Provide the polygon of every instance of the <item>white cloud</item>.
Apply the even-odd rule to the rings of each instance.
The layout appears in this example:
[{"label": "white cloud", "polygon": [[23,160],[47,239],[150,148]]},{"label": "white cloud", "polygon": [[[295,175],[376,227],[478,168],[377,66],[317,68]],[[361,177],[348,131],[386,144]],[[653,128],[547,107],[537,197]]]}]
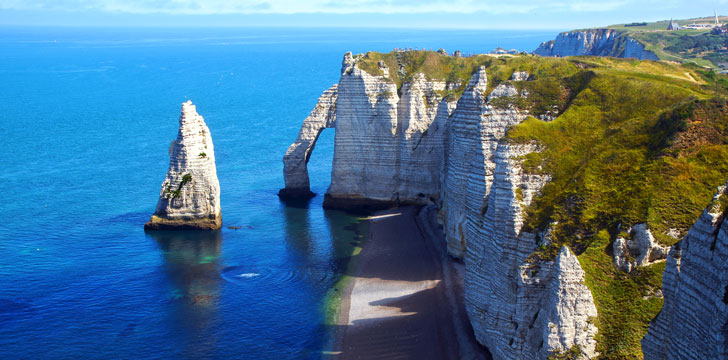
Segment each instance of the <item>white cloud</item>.
[{"label": "white cloud", "polygon": [[31,10],[96,11],[116,13],[149,14],[153,13],[166,14],[283,14],[318,13],[348,14],[357,13],[380,13],[384,14],[403,13],[465,13],[482,12],[492,14],[521,14],[539,11],[547,13],[556,11],[595,12],[611,11],[627,6],[629,1],[563,0],[553,2],[525,0],[513,0],[506,3],[497,0],[360,0],[353,2],[344,2],[337,0],[162,0],[0,0],[0,9]]}]

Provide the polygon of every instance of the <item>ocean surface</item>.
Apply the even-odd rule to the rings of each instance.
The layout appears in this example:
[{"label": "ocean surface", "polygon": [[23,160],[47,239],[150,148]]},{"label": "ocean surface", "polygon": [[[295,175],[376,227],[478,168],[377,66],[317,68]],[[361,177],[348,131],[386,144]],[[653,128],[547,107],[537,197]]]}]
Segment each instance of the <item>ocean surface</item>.
[{"label": "ocean surface", "polygon": [[[285,206],[275,195],[283,185],[281,158],[322,91],[337,82],[344,52],[389,51],[395,48],[426,48],[477,53],[488,52],[497,46],[529,51],[556,35],[557,31],[457,31],[261,28],[215,29],[0,28],[0,260],[0,359],[283,359],[320,358],[330,332],[324,321],[325,299],[344,270],[353,245],[360,242],[367,225],[353,215],[321,209],[322,196],[315,197],[308,206]],[[167,146],[176,136],[181,102],[191,99],[210,128],[215,146],[224,226],[220,232],[144,232],[143,225],[152,214],[168,164]],[[327,129],[317,144],[309,166],[313,191],[322,195],[329,183],[334,133]]]}]

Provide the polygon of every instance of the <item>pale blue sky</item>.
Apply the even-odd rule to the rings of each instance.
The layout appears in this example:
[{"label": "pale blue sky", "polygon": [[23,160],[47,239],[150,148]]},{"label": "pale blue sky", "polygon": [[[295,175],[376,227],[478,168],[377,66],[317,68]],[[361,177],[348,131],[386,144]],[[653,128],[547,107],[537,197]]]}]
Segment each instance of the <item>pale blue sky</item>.
[{"label": "pale blue sky", "polygon": [[721,14],[728,15],[728,0],[546,0],[542,1],[522,0],[362,0],[347,1],[327,0],[26,0],[0,0],[0,25],[130,26],[309,26],[455,28],[513,29],[567,29],[598,26],[637,21],[651,21],[712,15],[714,8]]}]

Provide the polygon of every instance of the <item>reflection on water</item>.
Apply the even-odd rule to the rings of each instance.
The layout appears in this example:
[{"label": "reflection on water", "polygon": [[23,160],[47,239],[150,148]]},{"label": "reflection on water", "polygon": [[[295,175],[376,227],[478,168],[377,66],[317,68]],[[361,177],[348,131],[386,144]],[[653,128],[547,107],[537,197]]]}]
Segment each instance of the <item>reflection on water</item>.
[{"label": "reflection on water", "polygon": [[368,233],[368,222],[352,216],[344,212],[333,210],[324,210],[324,217],[328,225],[332,240],[331,243],[331,251],[330,256],[334,265],[334,272],[338,274],[343,274],[346,270],[348,263],[356,253],[355,248],[363,246],[361,242],[365,240]]},{"label": "reflection on water", "polygon": [[[176,331],[185,345],[181,355],[186,358],[194,358],[207,357],[214,349],[215,336],[214,328],[218,319],[218,308],[220,297],[220,273],[221,231],[155,231],[148,234],[157,241],[163,255],[165,271],[170,287],[170,305],[169,314],[170,328]],[[188,347],[191,343],[195,346]]]},{"label": "reflection on water", "polygon": [[281,207],[285,218],[286,242],[290,250],[294,253],[293,255],[309,262],[311,259],[314,243],[314,241],[311,236],[311,226],[309,216],[309,209],[305,207],[296,207],[288,205]]},{"label": "reflection on water", "polygon": [[[322,339],[320,307],[359,237],[357,220],[345,214],[321,209],[324,192],[329,183],[335,133],[324,131],[308,166],[313,189],[320,194],[305,204],[291,204],[308,212],[281,207],[275,194],[281,186],[281,157],[322,90],[338,80],[337,68],[345,51],[390,50],[398,43],[471,52],[482,48],[536,48],[543,38],[553,38],[556,33],[533,33],[522,39],[512,33],[472,32],[464,35],[431,31],[345,31],[278,29],[155,30],[35,29],[2,28],[0,39],[0,92],[3,114],[0,143],[18,151],[0,152],[4,201],[0,211],[0,260],[0,359],[180,359],[292,359],[319,358]],[[238,230],[223,229],[221,233],[144,233],[142,229],[154,207],[159,188],[158,178],[169,166],[164,149],[177,130],[175,115],[184,94],[200,104],[214,134],[225,225],[239,225]],[[255,36],[260,44],[218,47],[216,37]],[[57,70],[96,69],[114,65],[115,71],[62,73]],[[284,107],[277,98],[259,95],[276,91],[288,93]],[[138,39],[165,39],[151,47]],[[113,133],[119,141],[106,141],[107,133]],[[105,201],[110,191],[115,194],[115,202]]]}]

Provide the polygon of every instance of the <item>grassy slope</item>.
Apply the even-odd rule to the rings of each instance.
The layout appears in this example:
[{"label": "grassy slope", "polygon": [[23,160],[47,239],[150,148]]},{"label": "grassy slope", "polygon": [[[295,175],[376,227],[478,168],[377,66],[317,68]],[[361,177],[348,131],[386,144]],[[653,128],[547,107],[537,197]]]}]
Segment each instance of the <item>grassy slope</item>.
[{"label": "grassy slope", "polygon": [[654,52],[661,60],[676,61],[682,63],[686,63],[691,62],[704,67],[714,67],[717,65],[704,58],[705,54],[697,55],[693,57],[688,56],[688,54],[671,52],[666,48],[679,42],[681,37],[686,35],[689,36],[703,35],[710,32],[701,30],[681,30],[679,31],[663,31],[641,32],[630,32],[629,36],[645,45],[645,49]]},{"label": "grassy slope", "polygon": [[568,245],[577,252],[598,309],[598,350],[604,359],[641,359],[640,341],[646,332],[649,322],[661,309],[662,299],[650,295],[660,288],[664,264],[655,264],[628,274],[616,270],[612,264],[610,245],[617,235],[628,236],[623,230],[634,224],[646,221],[658,240],[669,245],[677,240],[665,234],[671,227],[684,234],[710,200],[716,188],[728,178],[728,119],[728,110],[723,91],[711,74],[707,77],[698,69],[661,63],[625,60],[584,58],[570,60],[587,66],[565,78],[551,78],[572,93],[568,107],[556,121],[546,123],[532,118],[508,132],[513,142],[539,142],[544,150],[524,157],[524,164],[530,171],[550,173],[553,180],[544,187],[541,195],[527,211],[527,230],[542,228],[556,220],[554,245],[545,249],[538,256],[546,258],[554,256],[561,244]]},{"label": "grassy slope", "polygon": [[[526,156],[523,161],[527,171],[549,173],[553,179],[527,211],[526,230],[541,229],[553,221],[558,221],[554,233],[554,245],[533,255],[546,258],[553,256],[560,245],[567,244],[576,252],[586,273],[586,283],[592,291],[598,310],[598,351],[607,359],[641,359],[640,341],[646,332],[649,321],[661,310],[662,298],[651,296],[660,288],[664,264],[656,264],[627,274],[616,270],[612,264],[610,245],[619,233],[633,224],[647,222],[660,242],[671,244],[677,240],[665,234],[671,227],[683,233],[692,225],[715,191],[728,177],[728,108],[725,98],[728,80],[698,67],[656,62],[606,58],[543,58],[531,56],[454,58],[430,52],[417,51],[398,54],[407,71],[403,78],[390,69],[391,80],[400,85],[416,72],[422,72],[430,79],[460,81],[464,85],[478,65],[488,67],[489,89],[507,80],[514,70],[529,70],[535,80],[514,84],[531,92],[528,100],[509,99],[535,115],[556,109],[561,115],[553,122],[543,122],[533,118],[509,130],[509,140],[516,142],[539,142],[544,151]],[[398,69],[397,54],[367,53],[359,66],[372,73],[379,73],[376,64],[381,59],[392,69]]]},{"label": "grassy slope", "polygon": [[[692,30],[666,31],[670,20],[664,20],[662,21],[648,23],[644,26],[625,26],[625,24],[620,24],[608,26],[607,28],[618,30],[622,32],[626,32],[628,36],[642,43],[647,50],[651,51],[657,55],[659,59],[684,63],[694,63],[700,66],[715,68],[718,65],[703,57],[711,53],[715,55],[715,52],[711,52],[694,56],[684,53],[677,53],[664,49],[680,41],[680,37],[685,35],[694,36],[709,33],[709,30]],[[676,20],[679,24],[684,25],[692,23],[711,23],[714,18],[696,18],[694,19]],[[722,24],[728,22],[728,17],[719,17],[719,20]]]},{"label": "grassy slope", "polygon": [[[670,20],[662,20],[664,21],[651,22],[644,26],[624,26],[627,24],[621,24],[611,25],[607,27],[609,28],[634,32],[645,31],[660,30],[658,31],[666,30],[669,24]],[[697,18],[674,20],[681,25],[685,25],[693,23],[712,23],[715,19],[712,17],[706,17],[704,18]],[[719,16],[719,20],[722,24],[728,22],[728,17],[723,16]]]}]

